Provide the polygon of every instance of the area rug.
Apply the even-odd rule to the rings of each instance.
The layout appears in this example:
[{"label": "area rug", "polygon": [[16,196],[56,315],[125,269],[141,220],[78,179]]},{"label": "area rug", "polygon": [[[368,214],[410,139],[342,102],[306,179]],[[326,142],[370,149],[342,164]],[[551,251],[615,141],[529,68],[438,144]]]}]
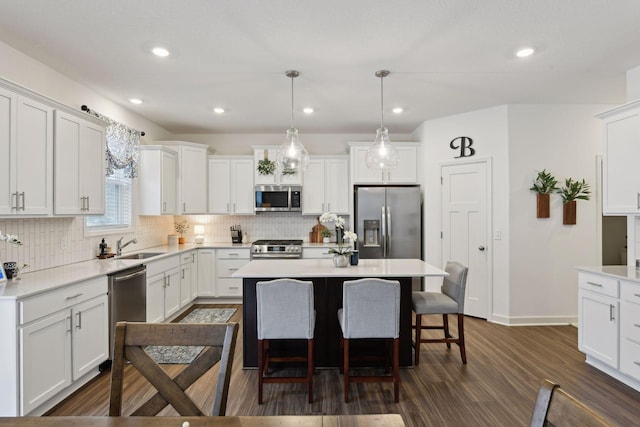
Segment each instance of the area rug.
[{"label": "area rug", "polygon": [[[190,364],[202,350],[204,346],[149,346],[145,348],[145,352],[151,356],[157,363],[166,364]],[[179,323],[226,323],[236,312],[236,308],[198,308],[189,313],[186,317],[182,319]]]}]

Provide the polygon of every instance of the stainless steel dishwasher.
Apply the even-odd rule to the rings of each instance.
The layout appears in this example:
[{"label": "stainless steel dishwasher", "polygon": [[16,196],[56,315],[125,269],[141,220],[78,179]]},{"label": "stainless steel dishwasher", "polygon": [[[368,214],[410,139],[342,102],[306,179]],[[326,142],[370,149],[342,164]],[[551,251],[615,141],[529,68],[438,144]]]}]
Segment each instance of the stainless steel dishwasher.
[{"label": "stainless steel dishwasher", "polygon": [[109,299],[109,348],[110,360],[113,356],[113,347],[115,331],[115,324],[119,321],[135,321],[146,322],[146,265],[141,265],[124,270],[119,271],[109,275],[109,287],[108,291]]}]

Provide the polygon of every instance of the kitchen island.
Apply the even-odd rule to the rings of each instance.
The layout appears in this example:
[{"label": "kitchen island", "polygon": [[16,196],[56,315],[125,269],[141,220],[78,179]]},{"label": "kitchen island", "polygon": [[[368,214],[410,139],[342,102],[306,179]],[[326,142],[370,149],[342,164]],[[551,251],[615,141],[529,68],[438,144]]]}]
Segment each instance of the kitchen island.
[{"label": "kitchen island", "polygon": [[[331,259],[300,259],[296,260],[254,260],[237,270],[232,277],[243,278],[243,368],[257,368],[257,329],[255,284],[260,281],[281,278],[289,278],[312,281],[314,285],[314,301],[316,313],[314,356],[316,367],[339,367],[339,326],[337,318],[337,310],[342,307],[342,285],[344,281],[362,278],[380,278],[399,281],[401,286],[400,309],[400,366],[412,366],[411,325],[411,301],[412,279],[416,277],[425,277],[446,276],[446,272],[419,259],[361,259],[358,265],[345,268],[335,268]],[[301,351],[307,344],[300,341],[284,341],[270,344],[273,351]]]}]

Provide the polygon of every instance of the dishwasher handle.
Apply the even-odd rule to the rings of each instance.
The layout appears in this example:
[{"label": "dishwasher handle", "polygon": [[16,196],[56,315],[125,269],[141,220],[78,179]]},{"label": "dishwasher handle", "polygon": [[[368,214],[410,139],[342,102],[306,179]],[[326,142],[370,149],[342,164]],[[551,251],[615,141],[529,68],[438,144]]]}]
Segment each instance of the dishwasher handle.
[{"label": "dishwasher handle", "polygon": [[114,275],[113,278],[114,282],[116,282],[124,280],[128,280],[136,277],[141,276],[146,274],[146,269],[143,269],[126,275],[120,276]]}]

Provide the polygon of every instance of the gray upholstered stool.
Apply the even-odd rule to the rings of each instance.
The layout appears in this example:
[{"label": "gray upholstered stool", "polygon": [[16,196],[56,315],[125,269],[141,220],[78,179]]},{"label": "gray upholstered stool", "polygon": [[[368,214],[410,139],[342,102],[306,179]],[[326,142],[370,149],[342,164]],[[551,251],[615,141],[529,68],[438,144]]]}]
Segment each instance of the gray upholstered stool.
[{"label": "gray upholstered stool", "polygon": [[[458,262],[448,261],[445,270],[449,275],[444,277],[441,292],[428,292],[416,291],[412,292],[412,308],[416,315],[415,334],[415,340],[413,344],[415,348],[415,365],[419,365],[420,347],[421,343],[446,343],[449,349],[453,342],[460,347],[462,362],[466,365],[466,356],[464,336],[464,303],[468,268]],[[422,325],[422,317],[426,314],[442,314],[443,325],[426,326]],[[444,338],[438,339],[423,339],[420,332],[426,329],[439,329],[444,331]],[[449,332],[448,314],[456,314],[458,321],[458,337],[452,337]]]},{"label": "gray upholstered stool", "polygon": [[[338,318],[341,329],[340,345],[342,350],[342,368],[344,376],[344,396],[345,402],[349,402],[349,382],[394,382],[394,401],[399,402],[399,330],[400,308],[400,285],[398,281],[367,278],[349,281],[345,281],[343,285],[343,307],[338,310]],[[369,376],[349,376],[349,369],[350,362],[349,353],[349,340],[354,339],[368,339],[371,338],[379,338],[393,340],[392,361],[393,374],[389,375]]]},{"label": "gray upholstered stool", "polygon": [[[309,404],[313,402],[313,375],[314,371],[313,352],[315,319],[313,285],[312,281],[303,281],[291,279],[278,279],[270,281],[264,281],[256,283],[257,313],[258,355],[259,390],[258,403],[263,404],[263,383],[308,383]],[[307,356],[293,356],[271,357],[269,349],[269,340],[276,339],[307,339]],[[269,367],[269,362],[307,362],[307,377],[265,377]]]}]

